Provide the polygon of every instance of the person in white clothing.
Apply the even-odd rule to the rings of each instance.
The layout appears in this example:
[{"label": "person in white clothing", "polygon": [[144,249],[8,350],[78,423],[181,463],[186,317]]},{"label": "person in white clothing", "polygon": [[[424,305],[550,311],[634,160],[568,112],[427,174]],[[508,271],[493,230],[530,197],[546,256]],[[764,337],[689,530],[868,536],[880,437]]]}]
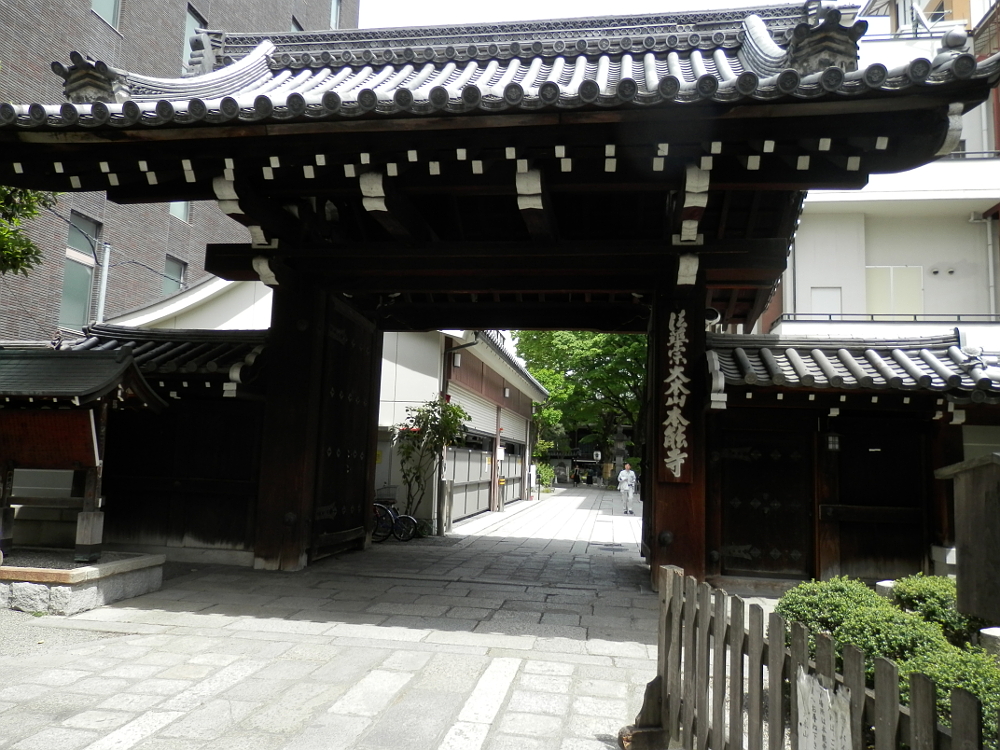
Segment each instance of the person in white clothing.
[{"label": "person in white clothing", "polygon": [[636,476],[629,463],[626,463],[623,470],[618,474],[618,488],[622,496],[624,508],[624,514],[628,514],[635,515],[631,507],[637,479]]}]

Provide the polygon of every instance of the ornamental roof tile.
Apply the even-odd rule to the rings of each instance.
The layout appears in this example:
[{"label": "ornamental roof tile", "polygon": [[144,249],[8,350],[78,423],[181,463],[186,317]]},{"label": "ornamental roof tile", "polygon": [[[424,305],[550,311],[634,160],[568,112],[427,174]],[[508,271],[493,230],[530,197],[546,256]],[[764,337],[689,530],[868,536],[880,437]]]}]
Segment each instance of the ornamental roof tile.
[{"label": "ornamental roof tile", "polygon": [[31,403],[38,407],[50,402],[68,401],[78,406],[116,392],[119,400],[136,403],[156,409],[166,405],[150,388],[136,368],[129,349],[88,353],[47,349],[21,349],[5,348],[0,353],[0,395],[4,400],[4,405]]},{"label": "ornamental roof tile", "polygon": [[743,386],[851,390],[894,390],[943,392],[953,402],[1000,404],[1000,359],[977,348],[962,347],[957,335],[916,339],[884,340],[807,338],[783,339],[776,336],[710,335],[708,336],[709,370],[713,393],[725,393],[725,386]]},{"label": "ornamental roof tile", "polygon": [[194,38],[202,73],[186,78],[162,79],[114,69],[73,52],[71,68],[53,62],[53,69],[66,80],[66,104],[0,104],[0,128],[73,128],[198,125],[237,122],[309,121],[384,115],[410,116],[568,108],[636,107],[709,101],[725,103],[874,95],[1000,74],[1000,55],[977,63],[973,56],[950,47],[932,61],[920,57],[892,71],[878,62],[857,70],[857,40],[867,27],[863,21],[844,27],[840,10],[829,10],[822,19],[808,17],[808,4],[730,11],[430,28],[362,30],[324,33],[307,32],[255,35],[206,32]]},{"label": "ornamental roof tile", "polygon": [[197,330],[181,329],[161,330],[97,324],[87,328],[85,339],[63,343],[62,348],[71,352],[99,351],[114,352],[129,351],[140,371],[147,375],[224,375],[236,382],[245,382],[258,357],[263,351],[267,334],[266,330]]}]

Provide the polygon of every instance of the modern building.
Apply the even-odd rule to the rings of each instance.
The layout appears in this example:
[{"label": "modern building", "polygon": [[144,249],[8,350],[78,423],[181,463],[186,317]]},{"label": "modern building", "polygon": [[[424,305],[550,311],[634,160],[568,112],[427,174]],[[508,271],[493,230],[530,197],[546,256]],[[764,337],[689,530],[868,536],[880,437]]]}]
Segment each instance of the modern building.
[{"label": "modern building", "polygon": [[[54,338],[59,330],[77,332],[90,321],[108,318],[184,289],[205,277],[204,252],[206,242],[239,242],[248,239],[248,231],[221,212],[214,201],[165,196],[161,202],[125,206],[108,199],[103,191],[62,193],[56,207],[32,223],[29,235],[42,250],[44,261],[26,276],[0,276],[0,340],[34,340]],[[140,70],[152,76],[168,78],[197,73],[205,51],[192,49],[191,40],[199,29],[263,30],[324,30],[357,26],[358,0],[170,0],[54,0],[40,4],[26,0],[11,0],[0,7],[0,102],[64,100],[61,82],[50,67],[54,61],[65,61],[72,47],[87,59],[101,60],[114,70]]]}]

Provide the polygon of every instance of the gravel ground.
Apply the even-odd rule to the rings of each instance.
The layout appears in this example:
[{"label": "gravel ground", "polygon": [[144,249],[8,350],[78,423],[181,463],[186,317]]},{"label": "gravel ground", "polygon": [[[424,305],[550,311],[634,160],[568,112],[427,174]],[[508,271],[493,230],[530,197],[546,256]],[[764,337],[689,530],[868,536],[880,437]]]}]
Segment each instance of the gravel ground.
[{"label": "gravel ground", "polygon": [[[0,658],[42,655],[51,651],[113,637],[120,637],[122,633],[72,629],[58,626],[53,621],[66,619],[58,616],[45,615],[38,617],[32,614],[0,607]],[[62,569],[72,569],[89,565],[73,561],[73,550],[29,549],[15,549],[3,558],[4,567],[20,567]],[[133,557],[134,553],[103,552],[101,561],[106,562]]]},{"label": "gravel ground", "polygon": [[43,655],[52,651],[113,637],[121,637],[123,633],[71,629],[62,627],[40,624],[45,618],[64,619],[56,616],[37,617],[31,614],[8,609],[0,608],[0,659],[15,657]]},{"label": "gravel ground", "polygon": [[[42,549],[15,549],[4,556],[2,563],[5,567],[18,567],[64,569],[73,569],[87,566],[91,564],[86,562],[75,562],[73,558],[74,550]],[[103,552],[101,558],[101,562],[108,562],[135,557],[135,553]]]}]

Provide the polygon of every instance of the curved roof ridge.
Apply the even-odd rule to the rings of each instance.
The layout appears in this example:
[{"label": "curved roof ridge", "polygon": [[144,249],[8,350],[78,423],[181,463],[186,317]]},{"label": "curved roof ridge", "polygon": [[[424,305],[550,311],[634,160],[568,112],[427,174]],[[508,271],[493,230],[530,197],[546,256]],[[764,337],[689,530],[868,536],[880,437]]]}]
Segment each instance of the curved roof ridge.
[{"label": "curved roof ridge", "polygon": [[161,98],[165,95],[189,93],[196,84],[205,96],[211,96],[217,91],[219,96],[229,93],[229,88],[234,84],[242,86],[256,78],[270,74],[268,59],[275,51],[275,45],[268,39],[264,39],[248,54],[237,61],[213,71],[196,76],[176,78],[159,78],[126,71],[117,71],[126,81],[134,99],[141,100],[152,98]]},{"label": "curved roof ridge", "polygon": [[564,36],[572,32],[589,33],[605,36],[628,32],[658,33],[696,31],[707,31],[724,28],[739,29],[747,14],[756,14],[772,25],[789,28],[808,19],[806,3],[772,3],[753,7],[722,10],[698,10],[663,13],[573,17],[553,19],[431,26],[395,27],[268,34],[228,32],[223,35],[223,54],[234,55],[236,47],[252,48],[264,37],[274,40],[279,52],[298,50],[302,44],[326,44],[325,48],[404,47],[417,40],[421,44],[444,45],[453,43],[528,41]]},{"label": "curved roof ridge", "polygon": [[946,348],[952,346],[961,346],[960,337],[957,331],[950,334],[898,339],[804,336],[794,336],[784,337],[772,334],[755,335],[735,334],[717,334],[711,333],[707,335],[707,344],[709,348],[727,349],[741,347],[768,347],[863,350],[868,349],[887,350],[896,348],[910,350],[926,348]]},{"label": "curved roof ridge", "polygon": [[764,74],[777,75],[787,67],[788,54],[786,50],[775,43],[770,34],[763,20],[757,14],[751,14],[744,19],[743,26],[746,36],[745,42],[739,51],[738,55],[745,68]]}]

